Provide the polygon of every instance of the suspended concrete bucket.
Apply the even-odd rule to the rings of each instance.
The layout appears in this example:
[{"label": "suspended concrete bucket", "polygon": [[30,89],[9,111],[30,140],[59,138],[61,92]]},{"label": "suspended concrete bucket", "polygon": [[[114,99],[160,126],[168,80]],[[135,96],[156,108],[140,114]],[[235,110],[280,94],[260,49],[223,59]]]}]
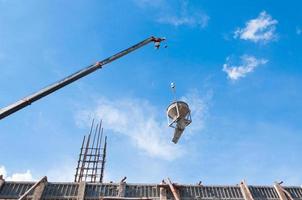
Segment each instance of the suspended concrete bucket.
[{"label": "suspended concrete bucket", "polygon": [[171,127],[175,129],[174,134],[172,141],[173,142],[176,144],[181,136],[185,128],[192,122],[191,117],[191,113],[189,107],[187,103],[182,101],[175,101],[168,106],[167,111],[167,118],[169,127]]}]

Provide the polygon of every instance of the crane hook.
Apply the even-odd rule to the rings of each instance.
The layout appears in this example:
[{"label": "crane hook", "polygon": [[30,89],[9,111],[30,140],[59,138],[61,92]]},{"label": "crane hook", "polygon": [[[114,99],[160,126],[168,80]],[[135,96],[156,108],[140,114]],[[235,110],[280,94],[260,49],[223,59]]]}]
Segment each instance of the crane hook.
[{"label": "crane hook", "polygon": [[[167,39],[165,38],[154,38],[156,37],[153,38],[154,46],[157,50],[158,49],[160,48],[162,40],[163,41]],[[166,45],[165,48],[167,47]]]}]

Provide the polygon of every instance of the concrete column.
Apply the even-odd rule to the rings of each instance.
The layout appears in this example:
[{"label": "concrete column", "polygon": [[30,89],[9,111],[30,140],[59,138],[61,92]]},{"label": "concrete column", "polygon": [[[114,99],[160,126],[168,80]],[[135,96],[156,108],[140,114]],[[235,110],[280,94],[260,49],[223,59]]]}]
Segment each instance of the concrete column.
[{"label": "concrete column", "polygon": [[[167,200],[167,189],[165,187],[161,186],[160,189],[160,200]],[[161,181],[163,182],[159,185],[166,185],[164,181]]]},{"label": "concrete column", "polygon": [[118,189],[118,197],[125,197],[126,191],[126,182],[120,182]]},{"label": "concrete column", "polygon": [[44,179],[35,189],[33,195],[32,200],[41,200],[42,198],[43,193],[45,188],[46,187],[48,182],[47,183],[47,179]]},{"label": "concrete column", "polygon": [[5,181],[3,178],[3,175],[0,175],[0,191],[3,185],[4,185]]},{"label": "concrete column", "polygon": [[84,200],[85,194],[86,182],[83,181],[79,183],[78,192],[77,200]]}]

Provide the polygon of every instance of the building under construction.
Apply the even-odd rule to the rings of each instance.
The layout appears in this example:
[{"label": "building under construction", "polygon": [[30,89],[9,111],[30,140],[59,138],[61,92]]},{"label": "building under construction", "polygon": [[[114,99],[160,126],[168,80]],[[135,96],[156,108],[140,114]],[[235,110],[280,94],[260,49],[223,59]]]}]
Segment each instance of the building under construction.
[{"label": "building under construction", "polygon": [[[84,137],[81,147],[78,161],[75,172],[74,182],[61,183],[55,182],[48,182],[46,176],[36,182],[16,182],[6,181],[0,174],[0,200],[16,199],[21,200],[80,200],[95,200],[99,199],[124,200],[148,199],[153,200],[193,200],[197,199],[208,200],[302,200],[302,187],[286,187],[280,185],[283,183],[276,183],[272,186],[249,186],[243,181],[237,185],[229,186],[205,186],[201,182],[194,185],[185,185],[174,183],[168,178],[159,182],[159,184],[132,184],[126,183],[126,177],[122,179],[119,183],[103,183],[104,172],[105,166],[107,141],[103,134],[102,122],[96,123],[93,122],[88,135]],[[47,87],[0,110],[0,120],[5,118],[21,109],[42,98],[91,73],[101,68],[105,65],[142,47],[152,42],[157,50],[160,46],[160,42],[165,40],[164,38],[150,37],[135,45],[101,61],[95,63]],[[175,101],[168,107],[167,112],[169,122],[169,126],[175,129],[174,137],[172,141],[176,144],[186,126],[191,123],[191,119],[189,106],[185,102]]]},{"label": "building under construction", "polygon": [[184,185],[172,183],[169,179],[158,184],[127,184],[124,179],[119,183],[91,183],[83,182],[57,183],[47,182],[46,176],[37,182],[11,182],[0,179],[0,199],[7,199],[50,200],[95,200],[99,199],[122,200],[136,200],[140,199],[161,200],[167,200],[171,199],[178,200],[193,200],[197,199],[208,200],[302,200],[302,187],[287,187],[281,186],[281,183],[276,183],[272,186],[248,186],[244,181],[237,185],[231,186],[208,186],[200,184],[192,185]]},{"label": "building under construction", "polygon": [[79,159],[76,168],[74,182],[48,182],[46,176],[36,182],[18,182],[6,181],[0,174],[0,200],[16,199],[21,200],[107,200],[137,200],[141,199],[150,200],[239,200],[302,200],[302,187],[287,187],[281,186],[282,182],[276,183],[272,186],[249,186],[243,181],[237,185],[229,186],[211,186],[203,185],[202,182],[192,185],[185,185],[174,183],[168,178],[159,182],[159,184],[138,184],[126,183],[126,176],[119,183],[104,183],[103,180],[105,166],[107,142],[103,132],[102,122],[96,123],[93,120],[89,133],[83,139],[79,155]]}]

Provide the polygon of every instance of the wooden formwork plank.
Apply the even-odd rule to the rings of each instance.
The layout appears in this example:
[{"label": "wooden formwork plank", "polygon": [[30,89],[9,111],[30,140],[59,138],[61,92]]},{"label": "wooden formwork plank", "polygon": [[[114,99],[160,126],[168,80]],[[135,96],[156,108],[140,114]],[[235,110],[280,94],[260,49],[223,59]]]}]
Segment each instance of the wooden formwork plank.
[{"label": "wooden formwork plank", "polygon": [[254,200],[254,199],[251,192],[250,191],[245,181],[244,180],[240,182],[240,189],[243,196],[245,200]]},{"label": "wooden formwork plank", "polygon": [[174,198],[176,199],[174,200],[181,200],[179,192],[177,188],[175,188],[173,184],[169,178],[167,178],[167,181],[170,189],[172,193]]},{"label": "wooden formwork plank", "polygon": [[[36,199],[34,200],[40,200],[42,196],[44,189],[47,182],[47,177],[45,176],[28,189],[18,200],[25,200],[27,196],[30,192],[34,191],[33,199],[35,197]],[[36,190],[37,188],[37,192],[35,192]],[[43,184],[44,186],[42,186]]]},{"label": "wooden formwork plank", "polygon": [[35,189],[33,195],[32,200],[41,200],[42,198],[43,193],[45,188],[46,187],[48,182],[47,183],[47,178],[46,180],[41,182]]},{"label": "wooden formwork plank", "polygon": [[278,196],[279,196],[280,200],[293,200],[293,199],[289,192],[284,189],[281,185],[280,183],[275,182],[274,187],[277,192]]},{"label": "wooden formwork plank", "polygon": [[116,196],[121,197],[125,197],[126,191],[126,181],[125,183],[126,177],[124,177],[120,182],[118,188],[118,195]]}]

